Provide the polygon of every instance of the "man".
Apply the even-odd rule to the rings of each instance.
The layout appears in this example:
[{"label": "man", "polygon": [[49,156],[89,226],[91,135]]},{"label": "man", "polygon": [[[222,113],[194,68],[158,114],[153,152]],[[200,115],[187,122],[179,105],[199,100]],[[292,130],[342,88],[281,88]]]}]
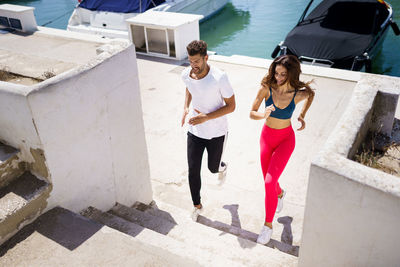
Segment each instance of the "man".
[{"label": "man", "polygon": [[221,161],[228,130],[227,119],[225,115],[235,110],[235,99],[233,90],[228,80],[226,73],[215,67],[208,65],[207,44],[201,40],[196,40],[187,45],[187,49],[190,67],[185,69],[182,73],[182,78],[186,86],[186,91],[182,121],[182,126],[184,125],[186,117],[189,113],[189,107],[192,102],[192,107],[188,122],[189,125],[187,141],[187,155],[189,171],[188,175],[191,195],[194,207],[192,214],[192,219],[196,221],[203,207],[201,203],[200,191],[201,185],[201,164],[204,151],[206,148],[208,155],[208,168],[213,173],[219,173],[220,185],[224,182],[226,176],[227,164]]}]

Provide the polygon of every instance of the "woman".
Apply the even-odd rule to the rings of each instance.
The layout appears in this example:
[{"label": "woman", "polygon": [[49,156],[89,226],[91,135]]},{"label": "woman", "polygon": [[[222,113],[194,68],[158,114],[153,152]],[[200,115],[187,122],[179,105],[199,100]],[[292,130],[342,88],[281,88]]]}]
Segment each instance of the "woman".
[{"label": "woman", "polygon": [[[272,232],[272,223],[275,212],[280,212],[283,207],[283,199],[286,192],[280,188],[278,180],[286,165],[295,147],[295,135],[291,125],[291,117],[296,105],[301,101],[306,100],[302,110],[298,118],[301,124],[300,130],[305,129],[305,116],[314,98],[314,91],[309,87],[310,82],[306,83],[298,80],[301,72],[300,63],[296,57],[289,55],[285,55],[275,59],[272,63],[267,74],[263,79],[250,113],[250,118],[256,120],[266,119],[263,127],[260,140],[261,164],[264,179],[265,189],[265,213],[266,211],[265,223],[257,240],[258,243],[267,244],[271,238]],[[260,105],[265,101],[265,112],[258,112]]]}]

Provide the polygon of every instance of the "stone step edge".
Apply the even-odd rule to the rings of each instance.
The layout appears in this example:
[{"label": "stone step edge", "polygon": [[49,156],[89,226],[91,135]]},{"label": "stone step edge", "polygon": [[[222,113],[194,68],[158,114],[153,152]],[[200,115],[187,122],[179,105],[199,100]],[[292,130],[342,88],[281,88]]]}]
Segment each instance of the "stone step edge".
[{"label": "stone step edge", "polygon": [[[163,218],[172,222],[176,224],[184,223],[189,217],[190,213],[182,208],[175,206],[165,202],[159,201],[155,202],[153,199],[153,202],[148,205],[140,202],[136,202],[132,207],[143,212],[146,212],[154,216],[158,216],[161,214]],[[240,238],[248,240],[254,242],[257,240],[258,234],[238,227],[233,225],[229,225],[225,223],[210,219],[200,215],[197,222],[202,225],[221,231],[231,234]],[[278,250],[283,253],[285,253],[298,258],[299,252],[299,247],[284,243],[277,240],[271,239],[270,243],[264,245],[272,249],[276,248]]]},{"label": "stone step edge", "polygon": [[[24,205],[20,207],[15,206],[18,201],[8,201],[16,207],[7,210],[10,212],[6,212],[1,215],[3,217],[0,221],[2,231],[0,231],[0,245],[1,245],[17,233],[21,229],[25,226],[33,222],[36,218],[40,216],[45,209],[47,205],[47,201],[46,201],[49,196],[52,189],[52,184],[45,183],[44,185],[34,191],[33,193]],[[16,226],[8,232],[5,227],[12,227],[12,225]],[[30,208],[33,206],[38,206],[33,213]],[[18,219],[19,216],[22,219]],[[17,218],[17,220],[14,219]]]},{"label": "stone step edge", "polygon": [[[232,224],[240,228],[245,226],[245,229],[258,234],[261,230],[264,218],[262,215],[265,211],[251,207],[246,207],[231,200],[229,204],[222,199],[216,199],[215,196],[218,195],[220,190],[231,190],[231,195],[240,194],[240,190],[238,187],[227,184],[222,187],[208,187],[207,190],[208,199],[205,199],[205,209],[203,213],[204,216],[215,221],[219,221],[229,225]],[[163,188],[167,193],[156,192],[153,194],[153,198],[156,202],[160,201],[187,211],[188,214],[191,211],[192,207],[190,196],[182,186],[171,185],[162,183],[157,181],[151,181],[156,184],[155,188]],[[286,211],[288,210],[285,208],[283,213],[277,214],[273,224],[274,224],[278,230],[283,228],[284,223],[279,221],[283,214],[286,217],[291,217]],[[291,209],[298,207],[304,210],[304,206],[300,206],[296,203],[288,201],[286,196],[285,207],[289,205]],[[182,194],[181,200],[183,201],[177,202],[177,198],[170,201],[169,194],[174,195],[178,195]],[[294,245],[292,241],[291,245],[299,247],[301,242],[297,239]],[[279,236],[274,233],[274,237],[279,240]],[[241,219],[245,218],[245,222],[241,223]],[[282,225],[277,225],[276,221],[277,222]]]},{"label": "stone step edge", "polygon": [[225,265],[232,266],[242,266],[230,261],[229,260],[202,250],[193,245],[189,245],[168,237],[124,219],[120,217],[107,212],[103,212],[93,207],[88,207],[88,208],[80,212],[80,215],[109,227],[149,245],[163,249],[175,255],[195,261],[203,266],[221,266]]},{"label": "stone step edge", "polygon": [[8,145],[0,141],[0,163],[1,163],[7,160],[17,154],[20,150],[11,146]]},{"label": "stone step edge", "polygon": [[[184,222],[189,217],[190,213],[183,209],[164,202],[158,201],[159,202],[152,201],[151,205],[147,205],[138,201],[131,207],[143,212],[148,213],[156,217],[161,216],[165,219],[177,224]],[[234,225],[228,225],[222,222],[211,220],[201,215],[200,215],[197,222],[204,225],[242,238],[255,242],[258,236],[258,234],[238,227]],[[169,216],[170,213],[176,216],[175,217]],[[168,214],[168,218],[167,216],[161,214]]]},{"label": "stone step edge", "polygon": [[26,169],[26,164],[20,158],[20,150],[0,142],[0,189],[6,186],[23,174]]},{"label": "stone step edge", "polygon": [[40,216],[31,224],[24,227],[21,231],[2,246],[0,246],[0,266],[118,266],[161,266],[172,267],[201,266],[193,260],[188,260],[170,253],[166,250],[156,248],[121,232],[94,221],[88,218],[64,208],[56,206]]},{"label": "stone step edge", "polygon": [[[124,218],[124,219],[173,238],[186,243],[197,242],[198,246],[213,253],[219,253],[225,257],[235,261],[242,261],[242,264],[248,264],[252,266],[258,266],[263,260],[271,264],[280,264],[282,261],[290,263],[297,261],[296,257],[281,252],[242,238],[230,234],[224,235],[219,230],[196,223],[188,218],[185,223],[175,224],[169,221],[135,209],[130,208],[120,204],[116,204],[108,213]],[[225,249],[229,246],[228,250]]]}]

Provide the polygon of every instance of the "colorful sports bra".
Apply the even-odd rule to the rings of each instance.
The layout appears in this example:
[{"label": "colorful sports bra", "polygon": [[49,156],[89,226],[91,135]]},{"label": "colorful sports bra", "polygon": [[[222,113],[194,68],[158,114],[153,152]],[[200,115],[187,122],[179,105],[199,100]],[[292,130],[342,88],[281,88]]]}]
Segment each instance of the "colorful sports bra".
[{"label": "colorful sports bra", "polygon": [[272,104],[274,105],[275,109],[275,111],[272,111],[270,115],[271,117],[281,119],[290,119],[294,111],[296,105],[294,100],[297,92],[297,90],[296,89],[292,100],[286,108],[282,109],[278,108],[274,103],[272,97],[272,91],[270,86],[270,95],[268,99],[266,100],[265,101],[265,105],[266,107],[271,105]]}]

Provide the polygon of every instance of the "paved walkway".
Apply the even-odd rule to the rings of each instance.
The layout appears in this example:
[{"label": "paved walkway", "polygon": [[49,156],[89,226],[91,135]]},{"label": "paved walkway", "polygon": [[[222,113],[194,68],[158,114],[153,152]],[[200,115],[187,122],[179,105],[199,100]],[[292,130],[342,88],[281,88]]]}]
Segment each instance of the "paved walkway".
[{"label": "paved walkway", "polygon": [[[214,222],[238,226],[246,230],[258,233],[264,221],[264,192],[262,175],[259,160],[259,136],[264,122],[249,120],[250,108],[258,90],[260,81],[268,69],[214,61],[210,60],[209,63],[226,71],[235,91],[237,107],[234,113],[229,115],[230,130],[225,159],[229,164],[227,181],[222,188],[217,186],[217,176],[208,171],[204,159],[202,170],[202,202],[205,208],[204,216]],[[185,87],[180,78],[180,73],[184,67],[179,64],[186,63],[140,57],[138,61],[140,83],[145,127],[154,195],[154,199],[176,205],[189,211],[192,207],[187,180],[186,145],[186,127],[181,128],[180,123],[183,107]],[[299,246],[301,238],[310,162],[322,146],[345,109],[356,82],[304,75],[300,79],[307,81],[315,78],[313,86],[316,90],[315,100],[306,117],[306,130],[296,133],[296,147],[286,169],[279,180],[281,185],[287,192],[283,211],[275,217],[273,239],[291,244],[295,247]],[[293,118],[297,118],[301,108],[300,104],[296,109]],[[298,120],[293,119],[294,128],[299,126]]]}]

